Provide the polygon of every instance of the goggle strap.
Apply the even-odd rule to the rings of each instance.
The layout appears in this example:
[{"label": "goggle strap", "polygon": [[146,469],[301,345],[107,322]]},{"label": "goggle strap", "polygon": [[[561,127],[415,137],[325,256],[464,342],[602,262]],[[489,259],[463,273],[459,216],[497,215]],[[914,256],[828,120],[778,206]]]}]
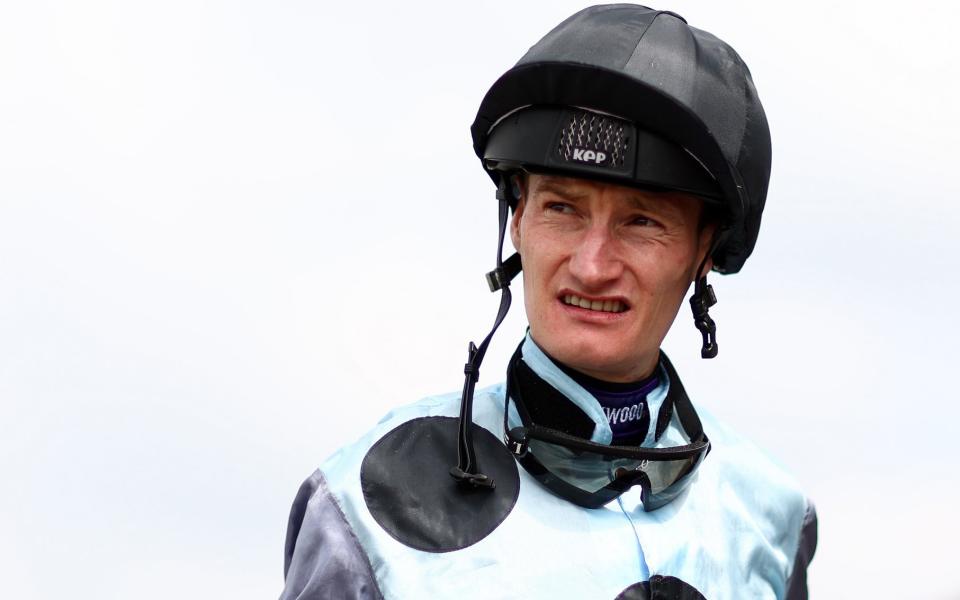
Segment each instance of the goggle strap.
[{"label": "goggle strap", "polygon": [[[661,352],[661,362],[666,370],[670,381],[670,388],[664,404],[670,403],[673,409],[677,414],[681,425],[692,443],[704,439],[703,426],[684,389],[681,381],[668,357]],[[660,428],[659,418],[657,428]]]},{"label": "goggle strap", "polygon": [[658,412],[654,435],[654,440],[658,441],[667,429],[674,413],[674,402],[673,383],[672,380],[668,391],[667,396],[664,400]]}]

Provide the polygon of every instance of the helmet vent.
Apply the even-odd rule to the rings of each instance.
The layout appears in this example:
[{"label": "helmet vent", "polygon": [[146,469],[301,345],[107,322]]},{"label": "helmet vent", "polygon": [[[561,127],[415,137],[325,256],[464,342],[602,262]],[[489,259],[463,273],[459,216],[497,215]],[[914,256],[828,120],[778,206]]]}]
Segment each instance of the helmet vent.
[{"label": "helmet vent", "polygon": [[622,167],[629,146],[628,123],[618,118],[583,110],[573,111],[561,133],[557,150],[560,156],[564,161],[616,168]]}]

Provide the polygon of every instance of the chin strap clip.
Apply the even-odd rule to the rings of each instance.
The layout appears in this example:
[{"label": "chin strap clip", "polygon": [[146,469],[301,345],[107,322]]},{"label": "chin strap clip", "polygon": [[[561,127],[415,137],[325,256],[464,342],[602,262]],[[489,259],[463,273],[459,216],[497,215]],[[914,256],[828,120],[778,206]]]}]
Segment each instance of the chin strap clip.
[{"label": "chin strap clip", "polygon": [[718,353],[718,348],[716,338],[716,324],[709,314],[709,308],[717,303],[716,295],[711,285],[707,284],[705,275],[696,282],[694,294],[690,298],[690,303],[694,318],[695,325],[702,335],[703,343],[701,350],[701,358],[708,359],[716,357]]}]

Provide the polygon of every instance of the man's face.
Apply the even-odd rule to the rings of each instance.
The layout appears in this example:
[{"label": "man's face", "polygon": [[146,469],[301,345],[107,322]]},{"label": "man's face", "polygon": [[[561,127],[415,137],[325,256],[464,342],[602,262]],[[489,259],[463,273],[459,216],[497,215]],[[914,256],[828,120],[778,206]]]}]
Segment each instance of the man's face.
[{"label": "man's face", "polygon": [[701,200],[681,192],[654,192],[582,179],[530,174],[511,225],[511,237],[523,260],[525,306],[532,336],[539,346],[555,359],[586,374],[609,381],[634,381],[651,373],[657,364],[659,349],[709,244],[713,227],[699,228]]}]

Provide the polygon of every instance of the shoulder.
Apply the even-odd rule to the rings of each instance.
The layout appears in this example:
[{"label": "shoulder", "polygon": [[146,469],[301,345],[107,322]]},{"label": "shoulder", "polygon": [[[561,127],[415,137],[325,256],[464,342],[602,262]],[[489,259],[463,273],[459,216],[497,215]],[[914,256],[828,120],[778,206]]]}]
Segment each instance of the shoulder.
[{"label": "shoulder", "polygon": [[453,394],[425,398],[417,402],[391,410],[370,430],[353,443],[339,449],[302,483],[291,508],[288,522],[284,553],[284,569],[285,585],[282,599],[299,597],[377,599],[382,598],[376,579],[374,568],[358,535],[351,514],[357,510],[356,502],[352,501],[353,490],[359,480],[360,464],[372,445],[386,433],[403,423],[426,415],[447,415],[454,409]]},{"label": "shoulder", "polygon": [[374,576],[372,567],[340,505],[330,492],[323,474],[317,469],[301,486],[290,512],[285,544],[284,570],[285,586],[280,599],[307,597],[320,598],[349,598],[378,600],[382,598]]},{"label": "shoulder", "polygon": [[[385,533],[373,521],[374,517],[366,505],[362,474],[366,457],[377,452],[378,444],[395,437],[394,444],[387,447],[388,456],[405,445],[425,443],[419,433],[431,433],[425,429],[419,429],[411,436],[406,436],[404,427],[428,421],[452,421],[459,413],[460,397],[459,392],[426,398],[389,411],[377,424],[355,442],[342,447],[332,455],[302,484],[290,512],[285,549],[285,589],[282,598],[381,598],[378,581],[384,568],[381,553],[370,551],[383,543]],[[498,404],[502,415],[502,385],[476,391],[474,419],[491,429]],[[442,468],[430,468],[448,481],[447,469],[456,462],[456,446],[452,443],[448,465],[446,453],[441,456]],[[402,470],[423,468],[423,464],[407,464],[409,460],[394,465]],[[400,438],[390,433],[400,431]],[[400,491],[410,487],[398,485]]]}]

